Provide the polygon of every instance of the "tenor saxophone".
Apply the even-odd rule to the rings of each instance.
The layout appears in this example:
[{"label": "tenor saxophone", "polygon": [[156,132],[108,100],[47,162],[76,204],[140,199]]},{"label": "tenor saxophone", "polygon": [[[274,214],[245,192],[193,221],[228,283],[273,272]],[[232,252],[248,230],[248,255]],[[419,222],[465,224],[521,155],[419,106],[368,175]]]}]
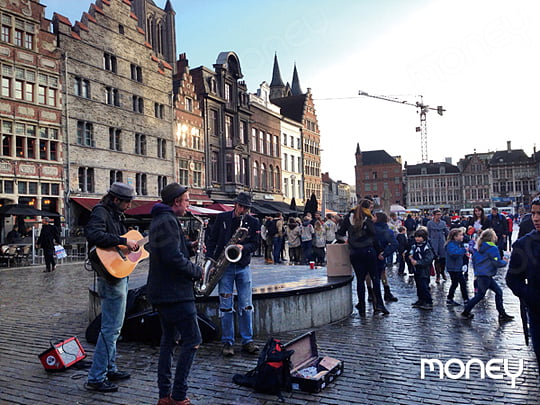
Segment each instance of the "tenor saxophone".
[{"label": "tenor saxophone", "polygon": [[229,264],[238,262],[242,256],[242,250],[236,245],[246,238],[250,230],[242,226],[243,216],[241,216],[240,225],[236,230],[216,261],[210,258],[207,259],[202,267],[203,269],[203,275],[202,279],[195,283],[194,288],[196,296],[209,296],[215,288],[224,273],[226,268]]}]

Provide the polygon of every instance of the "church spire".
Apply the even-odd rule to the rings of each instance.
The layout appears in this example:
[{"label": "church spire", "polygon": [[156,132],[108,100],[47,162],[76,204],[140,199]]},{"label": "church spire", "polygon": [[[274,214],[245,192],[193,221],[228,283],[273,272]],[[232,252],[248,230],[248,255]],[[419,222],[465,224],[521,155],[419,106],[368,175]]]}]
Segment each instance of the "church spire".
[{"label": "church spire", "polygon": [[280,86],[284,86],[281,76],[277,57],[277,53],[276,52],[274,59],[273,71],[272,80],[270,85],[271,87]]},{"label": "church spire", "polygon": [[301,89],[296,66],[296,62],[294,66],[294,67],[292,83],[291,89],[292,95],[299,95],[303,94],[303,93]]}]

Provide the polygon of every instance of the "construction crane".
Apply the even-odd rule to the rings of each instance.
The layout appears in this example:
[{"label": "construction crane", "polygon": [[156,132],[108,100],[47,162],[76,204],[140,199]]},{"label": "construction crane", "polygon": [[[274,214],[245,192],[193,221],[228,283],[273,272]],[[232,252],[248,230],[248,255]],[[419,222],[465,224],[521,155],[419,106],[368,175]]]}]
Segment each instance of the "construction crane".
[{"label": "construction crane", "polygon": [[421,150],[422,162],[428,162],[427,139],[427,132],[426,115],[429,110],[436,110],[438,114],[442,116],[444,111],[446,111],[442,106],[432,107],[423,103],[423,98],[420,94],[420,100],[414,103],[387,96],[376,95],[372,95],[360,90],[359,95],[392,102],[411,106],[416,107],[420,115],[420,126],[416,128],[416,132],[421,132]]}]

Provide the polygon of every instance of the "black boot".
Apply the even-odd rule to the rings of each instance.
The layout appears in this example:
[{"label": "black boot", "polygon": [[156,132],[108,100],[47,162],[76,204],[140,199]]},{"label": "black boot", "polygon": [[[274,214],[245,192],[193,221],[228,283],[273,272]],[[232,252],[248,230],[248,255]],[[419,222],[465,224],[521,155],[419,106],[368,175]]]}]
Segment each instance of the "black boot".
[{"label": "black boot", "polygon": [[360,302],[355,305],[355,306],[358,311],[360,316],[364,317],[366,313],[365,310],[365,303],[360,303]]},{"label": "black boot", "polygon": [[391,293],[389,285],[384,285],[384,300],[386,301],[397,302],[398,300],[398,298],[396,297]]},{"label": "black boot", "polygon": [[367,287],[368,297],[368,302],[373,302],[373,291],[372,287]]},{"label": "black boot", "polygon": [[515,317],[508,314],[504,311],[499,314],[499,321],[502,322],[512,321],[514,318]]}]

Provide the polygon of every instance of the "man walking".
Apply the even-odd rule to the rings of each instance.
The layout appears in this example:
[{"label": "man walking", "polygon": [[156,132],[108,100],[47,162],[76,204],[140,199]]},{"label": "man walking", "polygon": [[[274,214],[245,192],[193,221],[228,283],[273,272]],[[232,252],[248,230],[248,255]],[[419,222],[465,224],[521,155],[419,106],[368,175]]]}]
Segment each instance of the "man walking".
[{"label": "man walking", "polygon": [[57,227],[50,224],[50,220],[49,217],[42,217],[42,227],[37,242],[37,247],[43,249],[43,253],[45,262],[46,270],[45,268],[44,272],[50,272],[55,270],[56,263],[55,250],[55,244],[60,244],[60,235]]}]

